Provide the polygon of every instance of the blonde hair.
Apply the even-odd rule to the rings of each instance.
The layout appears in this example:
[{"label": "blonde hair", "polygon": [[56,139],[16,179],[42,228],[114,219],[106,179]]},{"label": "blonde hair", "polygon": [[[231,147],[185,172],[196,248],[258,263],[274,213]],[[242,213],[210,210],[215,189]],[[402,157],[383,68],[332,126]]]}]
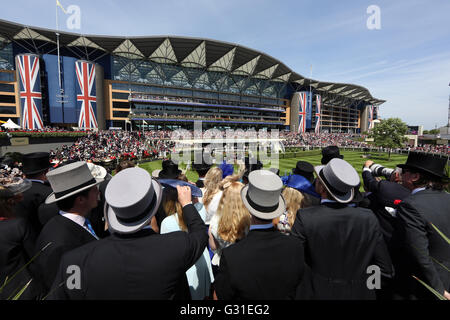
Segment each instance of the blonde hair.
[{"label": "blonde hair", "polygon": [[219,185],[222,180],[222,171],[221,169],[217,167],[212,167],[214,168],[209,169],[206,175],[205,176],[204,185],[206,190],[204,195],[203,198],[203,205],[204,205],[206,209],[208,205],[211,201],[214,196],[219,190]]},{"label": "blonde hair", "polygon": [[250,225],[251,216],[248,210],[245,206],[241,198],[241,190],[245,185],[236,180],[239,176],[230,176],[221,186],[223,189],[223,194],[218,207],[217,213],[220,217],[218,225],[218,236],[225,241],[233,243],[242,238],[243,238]]},{"label": "blonde hair", "polygon": [[169,192],[169,189],[165,195],[164,194],[165,197],[162,205],[165,212],[167,216],[170,216],[176,214],[178,219],[178,224],[181,230],[184,231],[188,231],[187,226],[185,222],[183,217],[182,208],[181,204],[177,201],[177,197],[175,193],[173,193],[177,191],[170,190]]},{"label": "blonde hair", "polygon": [[287,187],[283,190],[282,194],[285,200],[286,206],[286,210],[288,217],[288,222],[291,227],[293,226],[297,213],[297,211],[301,208],[305,207],[306,198],[305,197],[302,193],[295,189],[293,188]]}]

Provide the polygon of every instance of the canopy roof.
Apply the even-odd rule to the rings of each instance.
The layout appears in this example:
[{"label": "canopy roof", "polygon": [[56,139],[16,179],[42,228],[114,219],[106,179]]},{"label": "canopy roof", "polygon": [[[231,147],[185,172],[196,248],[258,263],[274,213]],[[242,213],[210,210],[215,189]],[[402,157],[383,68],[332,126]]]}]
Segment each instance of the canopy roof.
[{"label": "canopy roof", "polygon": [[[366,88],[352,84],[325,82],[307,78],[295,72],[278,60],[264,53],[237,44],[201,38],[180,37],[174,36],[128,37],[92,35],[85,35],[58,31],[59,35],[60,46],[65,48],[79,58],[95,61],[107,54],[122,56],[129,59],[150,60],[158,63],[175,64],[186,67],[199,68],[204,70],[224,72],[234,75],[240,75],[267,80],[290,83],[295,87],[311,87],[324,94],[324,103],[330,100],[326,97],[330,94],[335,98],[363,101],[369,104],[378,105],[386,101],[374,98]],[[57,31],[23,25],[3,20],[0,20],[0,49],[7,43],[14,41],[31,53],[56,53]]]}]

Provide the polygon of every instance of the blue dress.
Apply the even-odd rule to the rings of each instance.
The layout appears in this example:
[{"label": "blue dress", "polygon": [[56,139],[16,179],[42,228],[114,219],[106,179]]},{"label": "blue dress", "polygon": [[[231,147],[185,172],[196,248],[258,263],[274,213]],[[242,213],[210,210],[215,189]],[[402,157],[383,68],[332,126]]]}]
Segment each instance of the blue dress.
[{"label": "blue dress", "polygon": [[[192,300],[202,300],[210,295],[210,287],[214,280],[209,252],[206,247],[202,255],[191,268],[187,270],[186,274]],[[181,231],[178,222],[178,218],[177,214],[172,214],[164,219],[161,224],[160,233],[163,234],[177,231]],[[200,203],[196,203],[195,205],[203,221],[205,221],[206,213],[204,206]]]}]

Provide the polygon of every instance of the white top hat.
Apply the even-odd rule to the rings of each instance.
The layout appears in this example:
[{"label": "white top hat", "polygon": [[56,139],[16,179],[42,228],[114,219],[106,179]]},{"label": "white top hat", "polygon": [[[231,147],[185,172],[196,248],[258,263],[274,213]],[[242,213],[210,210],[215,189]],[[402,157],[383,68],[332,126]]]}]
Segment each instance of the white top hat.
[{"label": "white top hat", "polygon": [[118,233],[133,233],[139,230],[148,224],[153,215],[157,212],[162,198],[162,188],[159,182],[151,177],[147,171],[138,167],[124,169],[121,171],[110,180],[105,192],[105,205],[104,212],[110,231]]},{"label": "white top hat", "polygon": [[277,217],[284,213],[286,209],[285,204],[285,200],[281,194],[283,187],[282,179],[279,176],[268,170],[256,170],[251,172],[248,177],[249,182],[248,185],[244,186],[241,191],[241,197],[244,204],[251,214],[261,219],[269,220]]},{"label": "white top hat", "polygon": [[347,203],[351,202],[354,196],[354,188],[359,185],[360,181],[357,171],[346,161],[338,158],[333,158],[327,165],[323,166],[324,165],[313,167],[319,179],[335,200],[341,203]]},{"label": "white top hat", "polygon": [[103,179],[93,177],[88,167],[86,162],[82,161],[71,163],[53,170],[47,173],[47,177],[53,191],[47,198],[44,203],[49,204],[65,199],[82,191],[90,188],[102,182]]}]

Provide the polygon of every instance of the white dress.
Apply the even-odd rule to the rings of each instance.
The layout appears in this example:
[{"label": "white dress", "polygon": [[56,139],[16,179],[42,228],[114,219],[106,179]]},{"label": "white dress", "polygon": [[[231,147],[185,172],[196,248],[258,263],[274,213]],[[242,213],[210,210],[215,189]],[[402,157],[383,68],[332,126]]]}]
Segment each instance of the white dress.
[{"label": "white dress", "polygon": [[206,215],[205,224],[209,225],[212,218],[216,214],[222,195],[223,191],[218,191],[213,197],[211,201],[208,205],[206,209],[207,213]]}]

